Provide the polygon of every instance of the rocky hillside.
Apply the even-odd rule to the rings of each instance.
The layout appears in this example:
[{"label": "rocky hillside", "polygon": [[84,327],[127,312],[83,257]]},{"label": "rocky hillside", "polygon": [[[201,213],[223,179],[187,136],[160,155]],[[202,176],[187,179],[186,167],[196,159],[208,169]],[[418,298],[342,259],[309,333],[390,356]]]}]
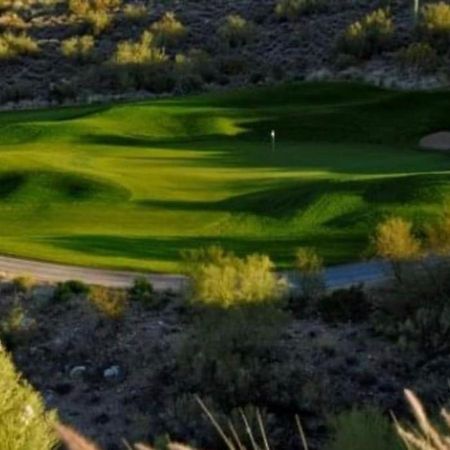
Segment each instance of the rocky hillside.
[{"label": "rocky hillside", "polygon": [[0,102],[8,107],[19,102],[23,105],[54,104],[78,101],[94,101],[103,97],[124,96],[131,97],[167,93],[182,93],[226,86],[235,86],[314,78],[363,78],[388,85],[430,87],[445,84],[450,36],[450,7],[444,3],[425,6],[415,19],[412,1],[406,0],[157,0],[134,3],[122,0],[0,0]]}]

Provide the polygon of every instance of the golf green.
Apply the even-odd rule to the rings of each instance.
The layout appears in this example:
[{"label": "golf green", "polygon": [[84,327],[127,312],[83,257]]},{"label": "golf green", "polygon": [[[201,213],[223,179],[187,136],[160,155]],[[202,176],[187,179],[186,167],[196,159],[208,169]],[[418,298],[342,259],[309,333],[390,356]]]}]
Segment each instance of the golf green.
[{"label": "golf green", "polygon": [[[281,268],[289,265],[298,246],[314,246],[329,264],[359,259],[367,247],[369,234],[379,219],[390,214],[399,214],[418,222],[436,214],[450,197],[450,156],[419,150],[418,139],[429,133],[450,128],[450,92],[402,93],[355,84],[337,83],[305,83],[294,85],[122,104],[0,113],[0,253],[73,264],[164,271],[179,271],[180,250],[216,244],[239,253],[260,252],[269,254]],[[271,142],[271,130],[276,132],[275,146]]]}]

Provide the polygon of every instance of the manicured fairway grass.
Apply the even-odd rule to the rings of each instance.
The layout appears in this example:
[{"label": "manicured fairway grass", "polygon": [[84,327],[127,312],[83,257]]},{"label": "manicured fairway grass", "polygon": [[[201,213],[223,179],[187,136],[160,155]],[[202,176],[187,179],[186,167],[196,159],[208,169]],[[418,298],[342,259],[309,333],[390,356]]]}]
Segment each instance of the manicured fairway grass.
[{"label": "manicured fairway grass", "polygon": [[[450,128],[450,92],[420,93],[398,93],[352,84],[326,84],[318,83],[117,105],[0,114],[0,253],[77,264],[177,272],[180,250],[218,243],[239,253],[259,251],[270,254],[281,268],[292,262],[295,248],[301,245],[314,245],[330,264],[358,259],[367,247],[367,236],[377,221],[386,214],[399,213],[420,222],[425,216],[433,216],[450,197],[450,155],[420,151],[417,146],[418,139],[429,132]],[[274,128],[277,133],[276,149],[272,152],[269,133]]]}]

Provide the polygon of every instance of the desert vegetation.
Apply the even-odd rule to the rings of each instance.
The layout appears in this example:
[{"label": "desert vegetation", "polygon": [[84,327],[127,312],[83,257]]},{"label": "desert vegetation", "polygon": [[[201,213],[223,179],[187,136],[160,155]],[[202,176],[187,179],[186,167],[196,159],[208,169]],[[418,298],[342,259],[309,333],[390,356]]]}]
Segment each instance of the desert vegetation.
[{"label": "desert vegetation", "polygon": [[[1,341],[7,345],[19,367],[45,396],[49,407],[57,408],[60,419],[90,437],[86,439],[66,426],[56,426],[56,413],[46,413],[41,398],[18,376],[7,353],[2,349],[0,369],[11,382],[1,386],[0,398],[8,397],[10,416],[25,414],[32,401],[33,421],[3,429],[5,441],[31,433],[42,448],[52,449],[57,438],[88,449],[92,438],[106,448],[126,434],[128,439],[175,449],[179,440],[194,448],[219,448],[225,443],[230,450],[253,445],[256,449],[269,443],[274,448],[316,448],[334,450],[387,450],[420,447],[429,439],[428,449],[440,449],[447,438],[426,416],[418,399],[409,391],[405,393],[417,420],[417,431],[400,405],[405,384],[420,392],[423,399],[436,405],[446,393],[444,368],[448,346],[449,255],[447,249],[450,234],[447,212],[431,222],[412,225],[407,220],[389,216],[373,229],[372,252],[409,268],[403,277],[393,277],[373,287],[354,286],[330,292],[324,286],[322,260],[312,248],[301,248],[291,253],[300,276],[295,287],[281,283],[270,260],[261,254],[240,258],[215,246],[184,254],[185,271],[191,275],[193,289],[178,295],[155,291],[147,279],[139,277],[128,290],[102,288],[73,281],[45,287],[23,277],[1,283]],[[60,362],[50,361],[35,365],[47,347],[63,349],[70,362],[52,378],[47,375]],[[95,398],[93,413],[76,413],[93,394]],[[121,392],[140,391],[139,397],[123,400]],[[386,254],[384,245],[397,239],[401,243]],[[312,282],[322,285],[321,290],[303,288]],[[51,331],[41,318],[54,317]],[[76,319],[81,329],[67,334]],[[118,401],[122,406],[119,415],[113,413]],[[29,447],[18,445],[13,450]]]},{"label": "desert vegetation", "polygon": [[[40,105],[93,101],[121,96],[146,96],[238,87],[310,79],[364,79],[372,83],[408,87],[435,87],[445,85],[447,77],[448,55],[448,4],[444,2],[430,2],[421,6],[414,15],[409,1],[392,5],[380,0],[372,3],[325,0],[284,0],[243,3],[213,1],[207,4],[192,4],[180,5],[174,0],[143,2],[108,0],[69,0],[63,3],[36,0],[22,3],[3,1],[0,10],[0,58],[8,66],[0,81],[0,103],[25,103],[33,101]],[[145,76],[140,68],[124,70],[123,65],[111,64],[121,52],[146,54],[162,52],[166,60],[164,68],[150,69],[151,75]],[[186,69],[178,63],[193,54],[204,56]],[[39,75],[42,71],[55,74],[55,80],[49,82]],[[83,62],[83,67],[72,63]]]}]

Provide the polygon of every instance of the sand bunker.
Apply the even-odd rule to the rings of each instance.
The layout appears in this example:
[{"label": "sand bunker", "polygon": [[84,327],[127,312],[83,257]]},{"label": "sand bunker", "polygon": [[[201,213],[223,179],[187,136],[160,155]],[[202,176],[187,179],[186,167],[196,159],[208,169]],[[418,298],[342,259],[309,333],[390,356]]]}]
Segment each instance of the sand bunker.
[{"label": "sand bunker", "polygon": [[450,131],[440,131],[442,132],[437,132],[426,136],[421,139],[419,143],[420,147],[425,149],[445,151],[450,151]]}]

